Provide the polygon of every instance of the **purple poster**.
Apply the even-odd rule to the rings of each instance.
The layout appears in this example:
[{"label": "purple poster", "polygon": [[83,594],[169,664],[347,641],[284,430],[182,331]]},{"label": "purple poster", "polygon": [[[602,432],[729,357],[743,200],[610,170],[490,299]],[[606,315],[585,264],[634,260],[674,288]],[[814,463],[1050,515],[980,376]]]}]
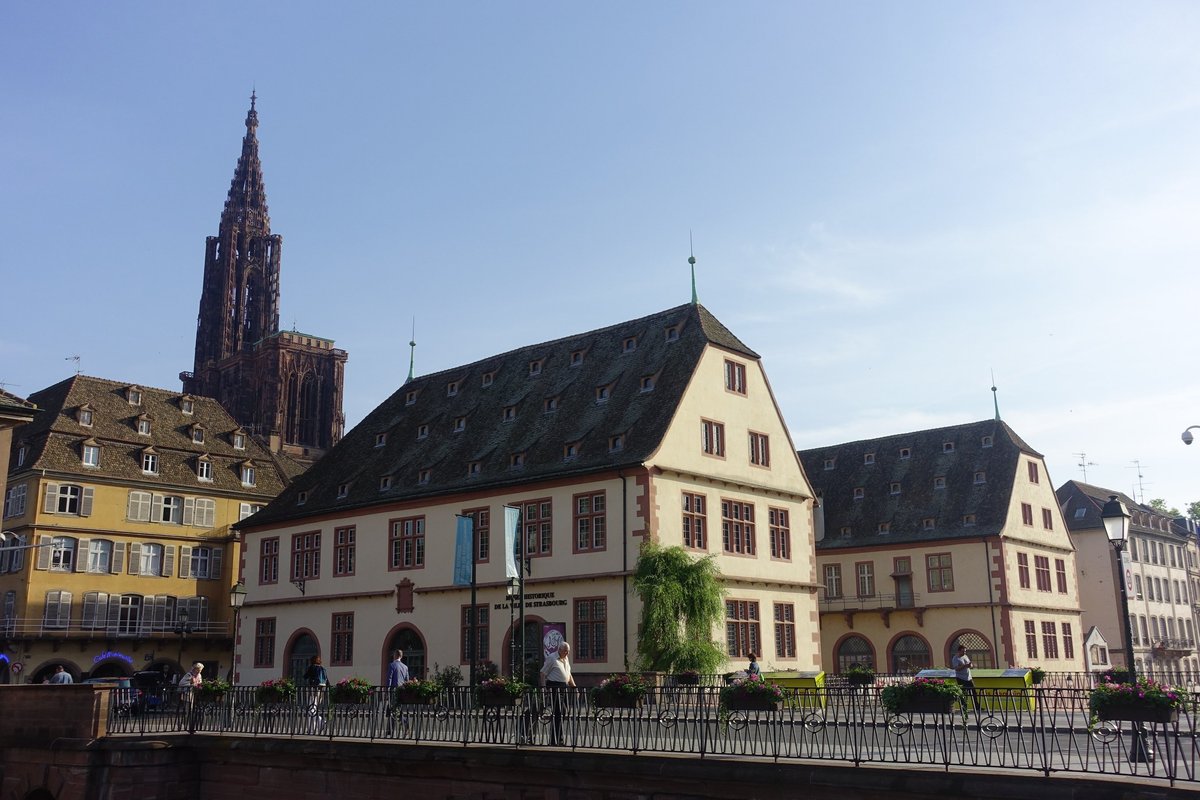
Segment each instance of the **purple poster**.
[{"label": "purple poster", "polygon": [[543,640],[544,656],[548,656],[557,653],[560,644],[566,641],[566,627],[565,623],[545,623],[543,626]]}]

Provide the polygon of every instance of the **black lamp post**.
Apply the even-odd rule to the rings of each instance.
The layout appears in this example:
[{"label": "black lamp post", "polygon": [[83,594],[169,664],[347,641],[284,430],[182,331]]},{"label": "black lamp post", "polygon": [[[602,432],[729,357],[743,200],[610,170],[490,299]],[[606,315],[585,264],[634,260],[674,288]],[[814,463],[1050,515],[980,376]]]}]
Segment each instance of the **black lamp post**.
[{"label": "black lamp post", "polygon": [[[1128,538],[1130,515],[1126,508],[1116,495],[1112,495],[1103,507],[1101,515],[1107,536],[1115,551],[1120,581],[1121,611],[1124,623],[1125,655],[1128,681],[1131,685],[1136,683],[1136,672],[1132,637],[1133,625],[1130,615],[1128,598],[1129,590],[1123,555]],[[1143,723],[1134,723],[1134,735],[1128,758],[1130,762],[1153,762],[1155,757],[1147,739]]]},{"label": "black lamp post", "polygon": [[227,681],[232,684],[234,675],[234,664],[241,609],[244,604],[247,594],[246,588],[243,580],[239,580],[232,588],[230,592],[230,606],[234,614],[231,644],[230,664],[228,674]]},{"label": "black lamp post", "polygon": [[188,611],[184,609],[179,612],[174,629],[174,633],[180,637],[179,651],[177,661],[180,667],[181,673],[186,672],[182,659],[185,644],[187,635],[192,632],[193,629],[190,623]]},{"label": "black lamp post", "polygon": [[518,646],[518,639],[515,624],[516,605],[520,594],[520,579],[516,577],[510,577],[507,584],[506,595],[510,612],[510,667],[509,674],[510,678],[515,678],[517,674]]}]

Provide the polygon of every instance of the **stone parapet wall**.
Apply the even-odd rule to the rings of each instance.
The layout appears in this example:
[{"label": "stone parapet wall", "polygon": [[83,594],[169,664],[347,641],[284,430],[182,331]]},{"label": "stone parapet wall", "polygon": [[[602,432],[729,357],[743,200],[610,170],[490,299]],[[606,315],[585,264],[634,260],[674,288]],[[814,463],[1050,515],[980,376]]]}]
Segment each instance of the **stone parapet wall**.
[{"label": "stone parapet wall", "polygon": [[23,745],[46,745],[63,740],[77,740],[90,741],[105,735],[110,691],[85,684],[65,685],[0,685],[0,746]]}]

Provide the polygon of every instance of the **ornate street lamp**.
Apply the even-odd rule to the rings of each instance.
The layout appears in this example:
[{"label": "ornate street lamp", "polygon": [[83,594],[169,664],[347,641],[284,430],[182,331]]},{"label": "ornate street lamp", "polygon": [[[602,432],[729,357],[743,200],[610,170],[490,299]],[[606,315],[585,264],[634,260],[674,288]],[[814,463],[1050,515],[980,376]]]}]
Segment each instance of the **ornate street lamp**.
[{"label": "ornate street lamp", "polygon": [[[1129,611],[1128,595],[1129,591],[1127,569],[1123,556],[1127,541],[1131,515],[1116,495],[1111,495],[1101,511],[1101,517],[1109,540],[1116,554],[1120,583],[1121,611],[1124,623],[1125,652],[1128,681],[1131,685],[1136,683],[1136,674],[1132,636],[1133,626]],[[1143,723],[1134,723],[1134,736],[1127,759],[1131,762],[1154,762],[1154,755],[1147,738]]]},{"label": "ornate street lamp", "polygon": [[186,608],[179,612],[176,623],[173,630],[176,635],[180,636],[180,641],[177,662],[180,666],[181,674],[187,671],[184,667],[182,657],[187,635],[193,631],[189,618],[189,614]]},{"label": "ornate street lamp", "polygon": [[514,626],[516,607],[520,594],[520,579],[516,577],[509,577],[507,585],[506,593],[510,614],[510,678],[515,678],[517,674],[518,646],[517,632]]},{"label": "ornate street lamp", "polygon": [[227,681],[232,683],[234,674],[234,661],[236,650],[237,635],[239,628],[241,608],[244,604],[247,594],[246,588],[243,580],[239,580],[232,588],[230,592],[230,606],[234,613],[234,620],[232,634],[230,663]]}]

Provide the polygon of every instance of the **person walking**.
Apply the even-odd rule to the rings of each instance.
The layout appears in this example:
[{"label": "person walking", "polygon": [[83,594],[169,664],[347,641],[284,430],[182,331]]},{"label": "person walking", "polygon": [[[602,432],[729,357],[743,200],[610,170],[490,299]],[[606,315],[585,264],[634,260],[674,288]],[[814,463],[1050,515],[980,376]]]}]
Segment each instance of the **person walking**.
[{"label": "person walking", "polygon": [[61,685],[72,684],[74,681],[72,675],[65,671],[63,664],[56,665],[54,674],[49,679],[49,683],[53,685]]},{"label": "person walking", "polygon": [[566,687],[575,687],[575,682],[571,672],[570,657],[570,644],[564,641],[559,646],[557,652],[548,655],[540,673],[544,685],[551,695],[553,718],[551,730],[550,745],[559,746],[565,744],[562,722],[566,700]]},{"label": "person walking", "polygon": [[[391,690],[387,708],[387,725],[386,734],[389,738],[393,735],[396,716],[400,714],[399,703],[394,702],[395,690],[409,680],[409,668],[403,661],[403,651],[395,648],[392,652],[392,660],[388,666],[386,681],[386,685]],[[402,733],[407,734],[409,723],[407,717],[402,716],[400,721]]]},{"label": "person walking", "polygon": [[755,653],[751,652],[749,655],[749,664],[747,670],[747,677],[753,680],[758,680],[761,676],[761,670],[756,658],[757,658]]},{"label": "person walking", "polygon": [[318,654],[311,657],[309,666],[305,669],[304,678],[309,689],[310,697],[308,712],[311,719],[310,728],[313,732],[320,732],[325,726],[325,722],[320,712],[328,680],[327,673]]},{"label": "person walking", "polygon": [[972,662],[967,654],[965,645],[959,644],[955,655],[951,661],[951,667],[954,671],[956,680],[973,707],[976,705],[975,688],[973,683],[971,670]]}]

